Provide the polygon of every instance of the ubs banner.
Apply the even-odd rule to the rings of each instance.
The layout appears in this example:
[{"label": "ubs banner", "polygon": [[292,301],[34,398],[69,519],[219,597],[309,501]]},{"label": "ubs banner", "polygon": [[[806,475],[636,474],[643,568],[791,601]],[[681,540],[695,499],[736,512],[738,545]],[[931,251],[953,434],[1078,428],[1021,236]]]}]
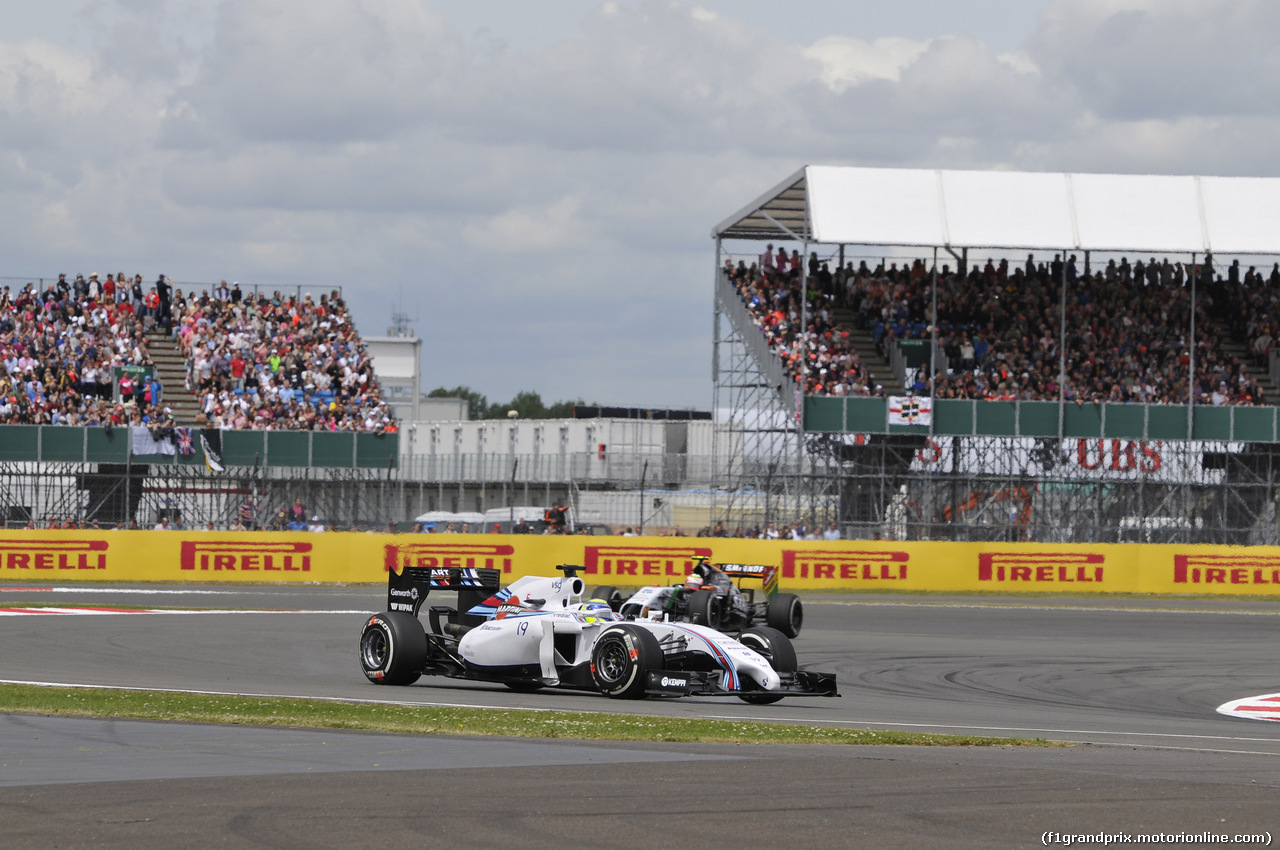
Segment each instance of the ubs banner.
[{"label": "ubs banner", "polygon": [[1167,545],[1044,545],[1036,544],[746,541],[714,538],[654,538],[467,535],[391,535],[339,532],[315,533],[221,533],[133,531],[0,531],[0,582],[29,583],[84,581],[343,583],[382,582],[388,569],[416,566],[497,568],[510,580],[526,575],[549,575],[559,563],[580,565],[588,585],[634,586],[673,583],[684,578],[700,555],[722,562],[779,566],[781,586],[788,591],[821,589],[1067,593],[1140,593],[1280,595],[1280,547],[1226,547]]}]

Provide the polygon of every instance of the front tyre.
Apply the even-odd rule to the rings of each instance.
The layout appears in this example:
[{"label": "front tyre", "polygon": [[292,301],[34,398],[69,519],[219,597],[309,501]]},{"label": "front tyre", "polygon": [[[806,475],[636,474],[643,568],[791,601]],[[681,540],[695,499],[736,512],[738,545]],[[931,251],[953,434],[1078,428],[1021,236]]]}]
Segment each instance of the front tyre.
[{"label": "front tyre", "polygon": [[406,612],[390,611],[372,615],[367,621],[362,632],[360,644],[360,659],[363,672],[372,683],[387,685],[410,685],[420,677],[428,656],[428,642],[420,620]]},{"label": "front tyre", "polygon": [[[762,655],[777,673],[795,673],[798,669],[798,662],[794,647],[788,637],[780,631],[771,627],[763,626],[746,629],[739,639],[742,644]],[[739,694],[740,698],[746,702],[759,705],[775,703],[783,699],[783,694],[767,691],[761,692]]]},{"label": "front tyre", "polygon": [[803,623],[803,607],[799,598],[795,594],[777,593],[768,600],[765,619],[768,626],[781,632],[789,638],[797,638]]},{"label": "front tyre", "polygon": [[621,624],[608,627],[602,631],[593,646],[591,656],[591,673],[593,681],[602,693],[614,699],[642,699],[645,695],[647,670],[661,667],[663,654],[656,638],[648,630],[629,624]]}]

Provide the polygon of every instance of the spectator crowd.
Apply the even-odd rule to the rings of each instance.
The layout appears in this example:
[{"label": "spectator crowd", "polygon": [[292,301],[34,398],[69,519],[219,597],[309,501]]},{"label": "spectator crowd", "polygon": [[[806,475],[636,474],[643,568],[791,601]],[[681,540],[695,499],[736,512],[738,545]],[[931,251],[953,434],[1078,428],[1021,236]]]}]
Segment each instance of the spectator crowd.
[{"label": "spectator crowd", "polygon": [[396,428],[379,390],[369,356],[351,320],[346,305],[336,290],[315,300],[310,293],[300,297],[278,293],[245,297],[237,284],[230,288],[223,283],[210,295],[207,291],[186,297],[178,290],[173,309],[174,331],[189,368],[188,383],[200,402],[202,414],[212,428],[271,430],[382,431]]},{"label": "spectator crowd", "polygon": [[99,283],[97,273],[86,278],[78,275],[73,284],[63,275],[43,289],[31,282],[14,292],[9,285],[0,290],[0,356],[4,357],[0,377],[0,422],[7,424],[99,425],[154,424],[167,416],[157,404],[159,394],[152,381],[135,381],[131,374],[126,384],[129,404],[115,403],[115,367],[152,365],[142,320],[131,299],[115,300],[116,281],[108,275],[109,288]]},{"label": "spectator crowd", "polygon": [[[368,353],[337,290],[320,297],[242,292],[238,284],[186,295],[164,276],[145,286],[142,276],[89,274],[68,281],[65,273],[48,285],[29,283],[14,291],[7,285],[0,292],[0,424],[173,426],[170,405],[175,393],[191,393],[201,409],[198,425],[218,428],[353,431],[393,431],[397,427],[381,397]],[[185,387],[159,387],[150,349],[157,334],[172,335],[187,363]]]},{"label": "spectator crowd", "polygon": [[[923,262],[838,265],[834,274],[814,253],[806,260],[770,245],[755,263],[726,261],[725,273],[787,371],[809,395],[880,396],[903,392],[876,385],[850,340],[851,331],[865,331],[881,359],[902,339],[931,339],[936,324],[940,359],[933,381],[936,398],[1099,401],[1185,404],[1193,350],[1189,344],[1193,277],[1198,285],[1195,301],[1194,393],[1198,404],[1266,404],[1267,400],[1253,373],[1267,372],[1280,318],[1280,263],[1265,277],[1252,266],[1241,276],[1238,260],[1216,275],[1211,256],[1194,267],[1166,259],[1108,261],[1100,270],[1081,269],[1074,254],[1039,263],[1031,254],[1021,266],[989,260],[962,273],[943,265],[937,274],[937,317],[933,313],[933,271]],[[907,392],[930,394],[928,365],[903,376]],[[1065,383],[1059,386],[1065,346]]]}]

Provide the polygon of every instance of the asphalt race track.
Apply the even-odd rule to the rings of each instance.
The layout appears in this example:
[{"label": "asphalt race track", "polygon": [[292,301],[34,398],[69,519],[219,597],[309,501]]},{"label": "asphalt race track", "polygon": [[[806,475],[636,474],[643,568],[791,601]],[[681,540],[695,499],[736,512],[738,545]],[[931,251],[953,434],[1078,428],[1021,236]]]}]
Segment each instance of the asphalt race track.
[{"label": "asphalt race track", "polygon": [[[370,686],[359,671],[355,650],[364,612],[384,609],[384,587],[0,588],[0,680],[443,704],[664,714],[1045,738],[1081,744],[1071,748],[791,748],[443,738],[0,716],[0,828],[24,846],[312,846],[339,842],[352,846],[495,846],[500,841],[539,848],[586,840],[594,846],[750,847],[785,837],[789,846],[1040,846],[1042,833],[1280,833],[1280,724],[1217,715],[1223,702],[1280,691],[1280,603],[1227,600],[1080,600],[844,596],[807,600],[805,631],[796,643],[801,665],[838,673],[842,699],[789,699],[772,706],[749,706],[737,700],[682,699],[624,702],[569,692],[518,694],[501,687],[432,679],[404,689]],[[192,613],[22,613],[24,606],[203,609]]]}]

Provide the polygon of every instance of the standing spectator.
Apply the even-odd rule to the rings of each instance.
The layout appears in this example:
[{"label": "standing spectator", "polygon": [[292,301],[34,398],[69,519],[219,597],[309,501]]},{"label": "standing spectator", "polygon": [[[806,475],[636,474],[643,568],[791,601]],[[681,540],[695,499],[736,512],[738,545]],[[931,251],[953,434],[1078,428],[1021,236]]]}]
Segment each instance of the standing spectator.
[{"label": "standing spectator", "polygon": [[237,390],[243,390],[244,386],[244,380],[247,363],[241,351],[237,350],[229,362],[229,370],[233,383],[233,388]]},{"label": "standing spectator", "polygon": [[245,530],[256,530],[254,497],[249,494],[239,508],[239,521]]}]

